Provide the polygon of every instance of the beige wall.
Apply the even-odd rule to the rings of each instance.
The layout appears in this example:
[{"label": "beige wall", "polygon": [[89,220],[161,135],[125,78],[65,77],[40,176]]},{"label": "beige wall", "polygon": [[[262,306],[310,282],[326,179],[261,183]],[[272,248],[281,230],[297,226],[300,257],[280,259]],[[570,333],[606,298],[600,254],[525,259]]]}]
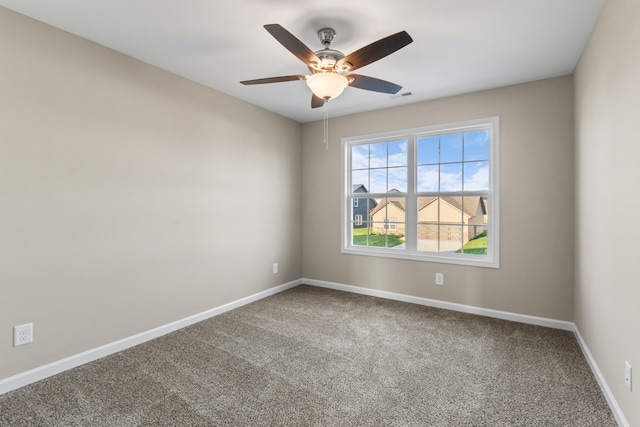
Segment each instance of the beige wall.
[{"label": "beige wall", "polygon": [[[640,210],[640,200],[636,191],[640,180],[640,133],[640,3],[636,0],[608,0],[576,71],[575,81],[576,107],[576,263],[575,322],[631,426],[640,426],[640,281],[637,267],[640,237],[637,226]],[[629,393],[624,382],[624,360],[630,362],[635,371],[635,390]]]},{"label": "beige wall", "polygon": [[[96,45],[0,8],[0,379],[180,319],[301,277],[301,125]],[[12,348],[12,326],[33,321],[35,343]],[[279,274],[272,274],[272,262],[279,262]]]},{"label": "beige wall", "polygon": [[[304,124],[303,174],[304,184],[303,207],[304,228],[303,273],[306,278],[359,286],[487,308],[564,320],[572,321],[573,293],[573,77],[563,77],[549,80],[497,89],[330,120],[330,151],[324,149],[322,122]],[[487,117],[500,116],[501,198],[501,268],[495,269],[341,254],[340,242],[341,138]],[[445,273],[445,286],[434,286],[435,272]],[[524,237],[521,228],[535,229]]]}]

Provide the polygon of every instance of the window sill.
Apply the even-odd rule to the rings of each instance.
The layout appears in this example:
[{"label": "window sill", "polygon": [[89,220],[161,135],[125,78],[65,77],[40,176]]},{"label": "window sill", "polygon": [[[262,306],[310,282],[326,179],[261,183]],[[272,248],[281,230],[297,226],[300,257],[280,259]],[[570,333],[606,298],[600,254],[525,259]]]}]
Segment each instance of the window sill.
[{"label": "window sill", "polygon": [[490,268],[499,268],[498,260],[494,260],[495,256],[484,256],[480,257],[476,255],[452,254],[441,253],[441,254],[428,253],[414,251],[387,249],[360,247],[345,247],[340,251],[344,254],[401,259],[437,263],[441,263]]}]

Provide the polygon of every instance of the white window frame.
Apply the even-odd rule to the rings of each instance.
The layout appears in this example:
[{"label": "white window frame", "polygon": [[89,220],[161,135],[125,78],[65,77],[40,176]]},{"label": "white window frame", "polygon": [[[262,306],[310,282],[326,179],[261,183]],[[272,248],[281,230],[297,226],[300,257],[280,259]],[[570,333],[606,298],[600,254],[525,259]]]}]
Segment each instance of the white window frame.
[{"label": "white window frame", "polygon": [[[342,138],[342,160],[341,245],[341,253],[393,258],[495,268],[499,268],[500,215],[499,186],[499,117],[490,117],[481,119],[374,134]],[[417,213],[415,205],[417,200],[416,184],[416,139],[427,136],[458,132],[467,132],[483,129],[490,131],[489,164],[490,162],[488,201],[488,246],[486,255],[440,252],[426,252],[417,250]],[[352,192],[351,173],[351,147],[359,144],[394,141],[401,139],[409,141],[408,162],[407,193],[399,193],[397,197],[406,197],[405,244],[403,249],[352,245],[351,226],[352,214],[351,210],[352,200],[363,196]]]},{"label": "white window frame", "polygon": [[363,215],[359,214],[354,216],[354,225],[362,225],[363,223]]},{"label": "white window frame", "polygon": [[358,198],[354,198],[353,200],[353,204],[354,208],[357,208],[358,206],[358,200],[359,200]]}]

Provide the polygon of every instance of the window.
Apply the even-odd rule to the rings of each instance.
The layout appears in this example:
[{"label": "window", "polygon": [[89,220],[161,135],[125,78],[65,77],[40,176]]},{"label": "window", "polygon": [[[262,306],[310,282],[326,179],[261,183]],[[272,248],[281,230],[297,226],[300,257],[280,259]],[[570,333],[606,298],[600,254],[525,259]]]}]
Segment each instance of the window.
[{"label": "window", "polygon": [[[348,253],[492,267],[499,267],[499,238],[498,141],[499,119],[495,117],[486,119],[380,134],[346,138],[342,139],[343,155],[342,252]],[[362,198],[363,188],[368,193],[366,198]],[[358,208],[358,216],[353,208]]]}]

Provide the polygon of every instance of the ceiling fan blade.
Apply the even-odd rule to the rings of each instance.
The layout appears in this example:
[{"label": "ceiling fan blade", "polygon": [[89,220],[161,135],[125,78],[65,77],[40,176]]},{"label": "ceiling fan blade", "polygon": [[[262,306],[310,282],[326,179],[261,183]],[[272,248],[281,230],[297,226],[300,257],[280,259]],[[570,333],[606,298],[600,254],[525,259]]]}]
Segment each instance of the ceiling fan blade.
[{"label": "ceiling fan blade", "polygon": [[349,80],[353,79],[349,85],[356,88],[372,91],[391,94],[396,94],[402,87],[402,86],[383,80],[375,78],[362,75],[355,74],[351,74],[346,76]]},{"label": "ceiling fan blade", "polygon": [[304,75],[291,75],[287,76],[284,76],[265,78],[250,80],[241,81],[240,83],[246,85],[262,84],[269,83],[285,82],[290,81],[303,80],[307,77]]},{"label": "ceiling fan blade", "polygon": [[319,97],[314,94],[312,94],[311,105],[312,108],[318,108],[323,106],[326,101],[325,100],[325,99]]},{"label": "ceiling fan blade", "polygon": [[314,52],[292,34],[279,24],[268,24],[263,27],[278,41],[287,49],[307,65],[312,64],[310,63],[320,64],[321,62]]},{"label": "ceiling fan blade", "polygon": [[367,65],[380,59],[410,44],[413,40],[409,34],[405,31],[400,32],[389,36],[372,43],[348,55],[339,61],[337,65],[338,68],[347,62],[352,65],[347,71],[352,71]]}]

